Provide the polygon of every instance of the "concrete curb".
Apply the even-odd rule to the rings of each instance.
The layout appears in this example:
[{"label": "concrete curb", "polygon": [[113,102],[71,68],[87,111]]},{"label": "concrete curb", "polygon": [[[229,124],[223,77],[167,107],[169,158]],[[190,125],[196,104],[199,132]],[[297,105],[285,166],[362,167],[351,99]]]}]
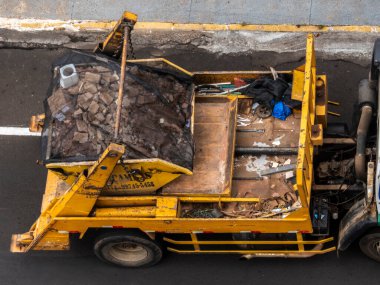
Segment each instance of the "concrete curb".
[{"label": "concrete curb", "polygon": [[[368,33],[376,33],[380,32],[380,26],[358,25],[335,25],[331,26],[315,25],[267,25],[245,24],[217,24],[183,23],[159,22],[138,22],[135,26],[135,30],[160,30],[183,31],[252,31],[275,32],[318,32],[322,33],[329,32],[345,32]],[[75,32],[84,31],[107,31],[113,28],[117,21],[104,21],[82,20],[69,20],[65,21],[59,20],[28,19],[8,18],[4,18],[0,17],[0,29],[7,29],[21,31],[44,31],[63,30]]]},{"label": "concrete curb", "polygon": [[[143,51],[145,57],[166,57],[171,54],[185,53],[190,55],[203,52],[218,55],[248,55],[259,52],[274,52],[280,54],[286,54],[284,61],[298,60],[304,56],[307,32],[278,32],[244,31],[198,31],[136,30],[132,34],[132,39],[136,52]],[[23,32],[2,29],[0,33],[0,47],[7,48],[56,48],[61,47],[91,50],[99,43],[103,41],[108,32],[92,31],[69,32],[65,31],[41,31]],[[379,33],[357,33],[336,32],[332,33],[322,33],[316,34],[315,48],[319,58],[344,60],[356,62],[369,62],[374,41],[379,37]]]},{"label": "concrete curb", "polygon": [[[335,59],[359,62],[369,62],[374,41],[379,37],[380,26],[306,26],[284,25],[253,25],[183,24],[152,22],[137,22],[132,37],[136,51],[145,50],[144,56],[153,57],[164,57],[174,53],[204,52],[216,55],[226,54],[233,55],[249,55],[253,52],[274,52],[280,54],[288,54],[283,60],[297,60],[304,56],[306,33],[313,32],[316,36],[315,47],[319,57],[325,59]],[[104,39],[116,22],[82,21],[70,21],[0,18],[0,47],[7,48],[51,48],[64,47],[91,50]]]}]

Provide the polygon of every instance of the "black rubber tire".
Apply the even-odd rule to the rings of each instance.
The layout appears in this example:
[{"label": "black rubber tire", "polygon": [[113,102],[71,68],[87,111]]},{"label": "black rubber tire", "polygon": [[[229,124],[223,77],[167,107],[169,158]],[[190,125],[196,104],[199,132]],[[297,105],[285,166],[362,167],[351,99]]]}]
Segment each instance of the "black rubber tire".
[{"label": "black rubber tire", "polygon": [[143,267],[148,267],[157,263],[162,259],[163,251],[160,245],[144,234],[119,232],[111,232],[102,234],[95,239],[94,246],[94,253],[99,259],[105,262],[119,266],[132,268]]},{"label": "black rubber tire", "polygon": [[380,234],[379,232],[377,233],[370,233],[364,236],[360,239],[359,244],[361,250],[365,255],[374,260],[378,262],[380,262],[380,249],[378,249],[378,246],[380,246]]}]

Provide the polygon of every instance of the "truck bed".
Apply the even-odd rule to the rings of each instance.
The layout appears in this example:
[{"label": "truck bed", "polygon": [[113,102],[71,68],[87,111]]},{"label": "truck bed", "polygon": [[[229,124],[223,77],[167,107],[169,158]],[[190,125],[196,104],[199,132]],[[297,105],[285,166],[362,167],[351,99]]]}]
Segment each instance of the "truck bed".
[{"label": "truck bed", "polygon": [[[295,175],[293,170],[261,177],[259,172],[267,169],[296,163],[297,157],[297,153],[289,154],[276,154],[276,149],[296,149],[298,145],[300,125],[300,114],[296,113],[291,115],[284,121],[271,117],[264,119],[259,118],[254,114],[245,115],[238,112],[238,124],[236,136],[236,148],[250,148],[254,147],[258,152],[262,151],[262,153],[237,155],[235,156],[232,188],[234,197],[248,197],[269,198],[277,195],[282,196],[289,191],[293,192],[292,179]],[[243,132],[239,130],[259,130],[261,132]],[[267,149],[271,151],[266,152]]]},{"label": "truck bed", "polygon": [[237,100],[231,100],[227,98],[209,98],[197,98],[194,110],[194,129],[195,151],[193,175],[189,176],[183,175],[163,188],[163,194],[168,195],[216,195],[229,196],[231,191],[231,174],[234,151],[235,132],[236,124]]},{"label": "truck bed", "polygon": [[[194,127],[195,151],[194,170],[192,176],[182,176],[165,186],[162,193],[166,195],[176,195],[197,196],[201,195],[218,196],[270,198],[274,196],[283,196],[288,192],[293,192],[293,185],[294,170],[269,175],[261,176],[261,171],[277,167],[296,163],[300,124],[300,115],[296,113],[291,115],[284,121],[272,117],[261,119],[251,112],[246,115],[240,110],[236,112],[236,103],[234,106],[228,99],[207,97],[203,98],[198,97],[195,106],[195,120]],[[254,148],[257,154],[234,155],[234,150],[238,148]],[[267,151],[272,152],[278,149],[292,149],[296,152],[290,154],[268,154]],[[228,159],[235,157],[232,165]],[[242,101],[251,99],[238,99]],[[260,132],[251,132],[255,130]]]}]

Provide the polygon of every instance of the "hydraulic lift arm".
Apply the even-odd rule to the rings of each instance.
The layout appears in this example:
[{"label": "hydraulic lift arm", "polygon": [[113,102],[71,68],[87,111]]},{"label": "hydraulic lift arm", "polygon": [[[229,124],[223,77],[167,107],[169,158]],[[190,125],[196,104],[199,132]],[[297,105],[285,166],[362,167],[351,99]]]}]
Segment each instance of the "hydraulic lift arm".
[{"label": "hydraulic lift arm", "polygon": [[32,249],[50,249],[54,250],[65,249],[68,244],[68,233],[60,233],[55,231],[53,227],[56,217],[62,217],[66,216],[77,217],[85,217],[89,216],[101,191],[106,184],[116,165],[120,158],[125,153],[125,147],[121,145],[111,143],[98,160],[90,169],[83,171],[76,181],[66,192],[62,197],[52,203],[47,209],[43,211],[38,219],[27,233],[23,234],[17,234],[12,236],[11,252],[26,252]]},{"label": "hydraulic lift arm", "polygon": [[95,53],[101,53],[117,59],[119,58],[122,53],[122,49],[124,37],[125,32],[124,31],[127,27],[128,36],[129,36],[134,26],[137,21],[137,15],[127,11],[125,11],[122,16],[113,29],[109,34],[104,42],[99,44],[94,50]]}]

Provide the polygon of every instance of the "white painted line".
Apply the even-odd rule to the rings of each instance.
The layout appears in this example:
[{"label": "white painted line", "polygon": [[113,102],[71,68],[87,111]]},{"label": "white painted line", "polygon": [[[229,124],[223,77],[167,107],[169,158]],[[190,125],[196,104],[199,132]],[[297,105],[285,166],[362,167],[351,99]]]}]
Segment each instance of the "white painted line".
[{"label": "white painted line", "polygon": [[41,136],[41,133],[39,132],[30,132],[28,127],[0,127],[0,135],[9,136]]}]

